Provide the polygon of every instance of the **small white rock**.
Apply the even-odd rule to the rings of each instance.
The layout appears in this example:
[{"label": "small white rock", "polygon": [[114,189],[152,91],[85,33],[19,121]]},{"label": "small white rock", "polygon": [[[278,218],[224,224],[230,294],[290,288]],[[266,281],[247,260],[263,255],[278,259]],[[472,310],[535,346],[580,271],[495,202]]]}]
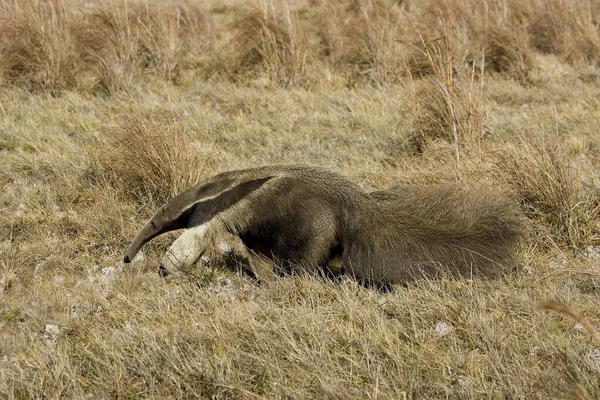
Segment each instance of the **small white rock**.
[{"label": "small white rock", "polygon": [[573,329],[579,332],[584,332],[585,330],[584,326],[578,323],[579,324],[574,325]]},{"label": "small white rock", "polygon": [[97,276],[92,275],[91,278],[92,281],[99,281],[104,284],[106,285],[112,283],[116,278],[117,272],[118,272],[116,268],[112,266],[107,266],[109,267],[103,267],[101,271],[100,275],[95,275]]},{"label": "small white rock", "polygon": [[555,258],[551,260],[550,259],[549,266],[551,268],[563,268],[567,266],[568,266],[569,262],[566,258],[561,257],[559,258]]},{"label": "small white rock", "polygon": [[142,262],[145,260],[145,256],[143,252],[141,251],[139,251],[136,255],[131,262],[134,264],[138,264],[136,263]]},{"label": "small white rock", "polygon": [[48,244],[51,246],[58,246],[61,242],[61,241],[54,232],[51,236],[48,240]]},{"label": "small white rock", "polygon": [[583,253],[586,258],[591,259],[600,259],[600,246],[587,246],[586,248],[585,246]]},{"label": "small white rock", "polygon": [[46,324],[45,329],[45,333],[51,336],[57,337],[60,333],[60,330],[59,326],[51,324]]},{"label": "small white rock", "polygon": [[442,337],[450,333],[451,329],[449,325],[445,322],[443,321],[441,321],[436,324],[435,331]]},{"label": "small white rock", "polygon": [[468,378],[459,378],[458,381],[458,385],[462,387],[467,387],[471,385],[472,384],[472,380]]},{"label": "small white rock", "polygon": [[232,282],[229,278],[221,277],[217,277],[217,281],[209,285],[208,290],[215,294],[217,296],[224,297],[232,301],[236,299],[235,290]]}]

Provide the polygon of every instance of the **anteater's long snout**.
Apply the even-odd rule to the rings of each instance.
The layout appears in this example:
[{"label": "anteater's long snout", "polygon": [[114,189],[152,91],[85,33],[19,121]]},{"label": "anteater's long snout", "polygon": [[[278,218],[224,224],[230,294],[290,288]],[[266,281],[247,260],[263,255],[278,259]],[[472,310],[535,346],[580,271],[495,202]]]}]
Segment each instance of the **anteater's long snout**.
[{"label": "anteater's long snout", "polygon": [[153,238],[157,236],[164,231],[152,220],[146,224],[134,239],[127,250],[124,257],[124,263],[130,263],[138,252],[141,247]]}]

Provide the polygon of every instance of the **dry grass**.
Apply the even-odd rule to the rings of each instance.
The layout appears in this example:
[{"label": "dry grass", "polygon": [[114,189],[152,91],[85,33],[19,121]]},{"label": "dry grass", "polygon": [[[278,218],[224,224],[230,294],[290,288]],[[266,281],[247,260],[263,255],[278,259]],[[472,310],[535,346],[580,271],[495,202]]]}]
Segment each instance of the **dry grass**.
[{"label": "dry grass", "polygon": [[98,4],[84,3],[78,13],[66,6],[64,0],[29,0],[22,2],[3,0],[1,13],[0,50],[4,56],[1,71],[7,80],[32,90],[92,89],[109,93],[127,88],[144,73],[179,83],[187,73],[202,77],[214,75],[239,82],[265,78],[277,85],[302,86],[332,80],[331,72],[340,74],[348,85],[398,83],[408,75],[421,76],[432,72],[431,53],[443,58],[457,70],[495,71],[526,82],[536,66],[532,54],[533,49],[555,54],[571,64],[589,63],[597,67],[600,54],[600,38],[598,34],[598,7],[587,1],[566,2],[558,0],[547,3],[531,0],[525,3],[509,0],[496,0],[484,3],[467,0],[453,1],[446,0],[405,2],[382,0],[351,0],[329,4],[312,1],[320,7],[299,3],[261,1],[253,7],[217,6],[209,13],[210,5],[176,2],[167,5],[150,2],[104,1]]},{"label": "dry grass", "polygon": [[76,26],[80,57],[86,61],[90,75],[93,77],[92,88],[110,93],[120,89],[127,89],[133,80],[141,74],[152,74],[176,83],[181,77],[188,53],[193,53],[200,57],[210,46],[207,42],[209,38],[209,25],[200,8],[178,4],[174,6],[155,4],[129,4],[125,2],[110,2],[86,15]]},{"label": "dry grass", "polygon": [[596,187],[585,187],[575,168],[571,167],[567,156],[559,143],[551,139],[550,143],[534,142],[530,140],[518,144],[518,148],[509,147],[499,155],[498,165],[508,182],[518,194],[526,212],[538,225],[538,230],[552,246],[566,246],[580,249],[599,240],[598,224],[600,199],[600,190]]},{"label": "dry grass", "polygon": [[144,62],[137,56],[141,53],[140,34],[139,26],[142,19],[137,15],[133,15],[124,1],[122,4],[110,2],[103,8],[86,16],[77,26],[78,36],[80,37],[79,50],[81,57],[92,68],[92,76],[88,84],[92,89],[110,93],[120,89],[127,89],[131,84],[136,74],[140,72]]},{"label": "dry grass", "polygon": [[598,32],[600,7],[595,2],[581,1],[568,2],[558,1],[532,3],[530,32],[531,40],[534,46],[541,51],[549,52],[561,55],[568,62],[586,61],[597,64],[600,59],[600,37]]},{"label": "dry grass", "polygon": [[55,93],[75,86],[77,73],[80,66],[76,51],[76,45],[74,37],[71,31],[70,18],[62,2],[58,0],[41,2],[33,0],[24,1],[3,1],[0,13],[0,72],[8,83],[20,85],[34,91],[47,91],[51,93]]},{"label": "dry grass", "polygon": [[169,122],[128,118],[113,129],[105,131],[112,140],[97,157],[97,167],[103,170],[96,174],[109,176],[113,186],[128,196],[141,199],[150,198],[160,201],[165,201],[188,188],[198,181],[203,174],[203,167],[207,160],[201,158],[187,136],[183,126],[173,121]]},{"label": "dry grass", "polygon": [[405,49],[400,40],[406,32],[407,19],[401,14],[402,8],[394,2],[358,1],[352,6],[346,5],[348,11],[344,12],[339,5],[337,10],[332,7],[329,13],[324,16],[328,23],[323,31],[329,54],[336,68],[342,70],[347,64],[350,71],[350,78],[352,82],[367,82],[374,84],[397,83],[406,71],[403,53]]},{"label": "dry grass", "polygon": [[600,334],[596,328],[592,325],[576,310],[569,306],[565,304],[550,300],[541,301],[536,304],[536,308],[543,310],[551,310],[568,316],[579,323],[594,339],[596,342],[600,343]]},{"label": "dry grass", "polygon": [[[600,175],[597,4],[586,1],[392,1],[378,0],[257,2],[254,9],[241,2],[105,2],[0,0],[0,365],[0,398],[573,398],[600,398],[600,313]],[[530,239],[521,248],[518,260],[497,279],[424,279],[385,294],[347,281],[337,283],[295,276],[260,286],[229,271],[199,271],[194,280],[166,281],[158,277],[155,268],[174,236],[165,234],[144,248],[144,255],[126,267],[120,262],[127,244],[160,202],[206,176],[224,170],[280,162],[319,164],[346,175],[368,190],[383,188],[397,181],[425,184],[461,179],[466,186],[491,185],[518,198],[531,227]],[[536,306],[572,317],[540,311]]]},{"label": "dry grass", "polygon": [[230,44],[233,49],[230,72],[233,77],[244,76],[255,77],[264,74],[276,82],[285,86],[302,86],[306,80],[306,69],[309,45],[305,31],[300,25],[296,14],[292,13],[287,2],[282,9],[275,8],[273,4],[268,4],[264,2],[261,9],[251,11],[233,25],[234,35]]},{"label": "dry grass", "polygon": [[[108,93],[129,88],[133,80],[149,73],[171,81],[179,80],[185,64],[190,64],[187,54],[192,53],[199,59],[209,48],[210,26],[199,7],[182,4],[171,6],[156,4],[130,4],[124,1],[104,1],[97,7],[91,7],[86,3],[83,12],[75,13],[67,9],[63,0],[28,0],[24,2],[8,1],[2,1],[0,39],[0,51],[3,55],[1,71],[9,83],[17,84],[30,90],[57,93],[65,89],[77,88]],[[193,66],[198,67],[197,63],[190,62]]]}]

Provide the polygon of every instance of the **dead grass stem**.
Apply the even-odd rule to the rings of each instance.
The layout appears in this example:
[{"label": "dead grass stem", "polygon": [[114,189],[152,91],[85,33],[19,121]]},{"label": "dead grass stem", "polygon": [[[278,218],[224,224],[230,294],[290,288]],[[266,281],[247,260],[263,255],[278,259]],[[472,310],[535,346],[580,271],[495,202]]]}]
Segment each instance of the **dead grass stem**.
[{"label": "dead grass stem", "polygon": [[585,318],[576,310],[566,304],[559,302],[551,300],[543,300],[536,303],[536,308],[540,310],[548,310],[556,312],[570,317],[579,324],[583,326],[588,332],[596,342],[600,343],[600,332]]}]

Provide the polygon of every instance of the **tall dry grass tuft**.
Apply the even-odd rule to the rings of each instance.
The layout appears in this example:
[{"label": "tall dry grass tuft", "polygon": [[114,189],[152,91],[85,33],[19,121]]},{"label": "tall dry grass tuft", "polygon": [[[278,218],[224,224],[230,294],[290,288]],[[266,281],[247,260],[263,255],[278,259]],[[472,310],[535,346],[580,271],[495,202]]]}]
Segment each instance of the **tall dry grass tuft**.
[{"label": "tall dry grass tuft", "polygon": [[210,45],[209,22],[204,12],[197,6],[185,4],[171,5],[154,4],[146,5],[134,12],[140,22],[140,55],[143,67],[156,73],[171,81],[177,80],[186,57],[190,53],[205,53]]},{"label": "tall dry grass tuft", "polygon": [[374,84],[396,83],[404,76],[403,47],[399,40],[404,36],[407,22],[402,13],[402,3],[382,1],[354,1],[356,2],[336,3],[324,8],[318,24],[318,33],[329,64],[335,69],[350,72],[350,77],[353,82],[364,81]]},{"label": "tall dry grass tuft", "polygon": [[122,7],[112,2],[87,16],[77,24],[79,52],[89,67],[93,81],[89,85],[95,90],[110,93],[120,89],[124,89],[130,86],[141,65],[137,56],[140,48],[140,39],[139,22],[133,18],[129,11],[127,2],[122,2]]},{"label": "tall dry grass tuft", "polygon": [[507,145],[503,151],[497,155],[496,164],[505,182],[513,188],[519,197],[528,216],[537,226],[541,236],[553,246],[565,246],[575,249],[582,249],[584,246],[600,242],[598,218],[600,209],[600,192],[596,189],[583,187],[574,169],[569,167],[569,159],[558,143],[552,144],[525,138],[518,147]]},{"label": "tall dry grass tuft", "polygon": [[288,2],[281,8],[277,8],[272,4],[262,3],[260,9],[249,12],[233,25],[234,35],[231,41],[232,52],[231,65],[226,66],[231,74],[249,77],[255,77],[264,74],[277,82],[286,86],[301,86],[307,83],[307,64],[309,56],[309,43],[305,28],[301,27],[297,15],[291,11]]},{"label": "tall dry grass tuft", "polygon": [[63,90],[75,87],[77,75],[80,65],[76,52],[75,38],[71,30],[69,15],[62,0],[33,0],[15,1],[2,0],[0,10],[0,72],[8,83],[15,84],[32,91],[45,91],[56,94]]},{"label": "tall dry grass tuft", "polygon": [[187,8],[177,7],[168,7],[158,4],[146,5],[142,11],[138,12],[141,32],[140,39],[141,64],[147,69],[155,71],[169,80],[174,80],[180,72],[182,57],[182,50],[184,50],[185,29],[187,24],[192,21]]},{"label": "tall dry grass tuft", "polygon": [[469,83],[462,81],[458,82],[453,79],[450,83],[445,82],[433,75],[415,83],[415,91],[414,95],[417,112],[415,124],[417,128],[424,136],[436,139],[441,138],[453,141],[459,141],[461,145],[466,143],[478,142],[482,137],[485,131],[484,120],[479,108],[477,95]]},{"label": "tall dry grass tuft", "polygon": [[580,0],[572,1],[552,0],[550,1],[542,1],[530,2],[529,17],[530,22],[529,30],[532,46],[541,51],[560,55],[569,62],[586,61],[598,64],[600,60],[600,5],[596,2]]},{"label": "tall dry grass tuft", "polygon": [[[457,173],[459,179],[461,175],[460,151],[475,143],[478,149],[485,132],[485,124],[483,115],[480,110],[480,90],[477,86],[475,66],[455,61],[462,60],[451,39],[450,25],[443,21],[442,25],[444,30],[438,39],[432,39],[420,30],[419,26],[413,21],[413,26],[419,38],[419,42],[411,47],[414,55],[407,65],[407,70],[410,75],[413,88],[413,101],[416,110],[415,123],[416,130],[424,137],[447,139],[454,142]],[[414,77],[424,78],[415,81]]]},{"label": "tall dry grass tuft", "polygon": [[318,9],[322,12],[317,21],[317,26],[316,33],[322,48],[322,55],[325,59],[328,65],[334,69],[339,69],[344,63],[345,50],[347,47],[347,35],[345,35],[345,28],[349,20],[346,13],[345,8],[341,2],[328,4],[323,7]]},{"label": "tall dry grass tuft", "polygon": [[125,193],[139,199],[145,199],[150,198],[159,201],[163,201],[181,192],[196,183],[202,175],[202,171],[205,160],[201,159],[190,144],[184,127],[175,121],[168,121],[146,120],[131,118],[126,120],[116,128],[107,130],[111,145],[96,157],[97,164],[108,176],[111,183]]},{"label": "tall dry grass tuft", "polygon": [[457,68],[475,68],[479,74],[487,69],[510,75],[524,81],[532,67],[532,59],[526,20],[521,6],[502,0],[483,3],[466,0],[455,1],[439,0],[416,5],[403,2],[368,0],[338,3],[324,7],[317,25],[325,57],[338,70],[351,69],[356,77],[365,78],[370,83],[387,83],[400,81],[407,75],[418,77],[439,73],[431,62],[431,55],[444,58]]},{"label": "tall dry grass tuft", "polygon": [[483,43],[485,60],[485,67],[500,73],[505,73],[510,76],[516,78],[523,83],[527,81],[529,74],[533,67],[533,61],[528,37],[525,29],[522,25],[514,26],[506,26],[501,23],[495,26],[490,27],[486,30]]},{"label": "tall dry grass tuft", "polygon": [[489,70],[506,74],[524,82],[533,65],[527,29],[527,21],[520,6],[507,0],[500,0],[488,2],[474,2],[470,0],[451,1],[447,0],[437,0],[428,6],[419,21],[419,27],[431,37],[445,37],[450,45],[448,51],[452,52],[453,63],[457,65],[479,65],[478,71]]},{"label": "tall dry grass tuft", "polygon": [[78,48],[94,80],[92,87],[108,93],[130,86],[135,78],[147,73],[157,75],[174,82],[179,78],[185,59],[189,53],[206,51],[208,24],[206,17],[199,8],[185,5],[133,4],[123,3],[110,3],[87,15],[77,24],[78,39]]}]

